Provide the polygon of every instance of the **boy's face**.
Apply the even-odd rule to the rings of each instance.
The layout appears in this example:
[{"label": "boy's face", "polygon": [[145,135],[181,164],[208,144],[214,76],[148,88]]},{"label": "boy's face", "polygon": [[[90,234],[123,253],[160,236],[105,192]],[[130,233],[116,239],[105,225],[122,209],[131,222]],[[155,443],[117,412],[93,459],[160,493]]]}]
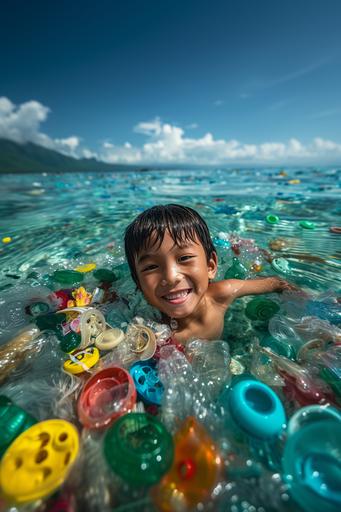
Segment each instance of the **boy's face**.
[{"label": "boy's face", "polygon": [[183,246],[176,245],[167,230],[160,248],[151,241],[150,245],[136,257],[136,269],[140,288],[148,302],[171,318],[184,318],[192,314],[201,303],[207,291],[209,280],[214,278],[217,270],[217,258],[215,252],[208,263],[205,251],[198,239],[196,244],[190,240]]}]

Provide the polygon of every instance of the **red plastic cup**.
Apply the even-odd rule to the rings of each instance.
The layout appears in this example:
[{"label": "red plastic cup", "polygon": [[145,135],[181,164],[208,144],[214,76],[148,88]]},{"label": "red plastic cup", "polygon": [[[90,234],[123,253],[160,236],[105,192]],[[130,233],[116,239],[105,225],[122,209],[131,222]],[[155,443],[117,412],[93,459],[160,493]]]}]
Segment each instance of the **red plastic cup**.
[{"label": "red plastic cup", "polygon": [[136,402],[136,389],[132,378],[128,372],[122,368],[118,367],[108,367],[94,374],[86,383],[79,398],[78,405],[78,417],[83,426],[92,429],[101,429],[110,426],[115,420],[133,409]]}]

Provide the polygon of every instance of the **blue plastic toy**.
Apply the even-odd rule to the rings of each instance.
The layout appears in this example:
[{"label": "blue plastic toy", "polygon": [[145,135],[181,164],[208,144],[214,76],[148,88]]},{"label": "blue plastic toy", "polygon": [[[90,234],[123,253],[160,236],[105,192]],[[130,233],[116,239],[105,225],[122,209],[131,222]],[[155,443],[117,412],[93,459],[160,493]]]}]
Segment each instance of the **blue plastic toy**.
[{"label": "blue plastic toy", "polygon": [[164,389],[159,377],[155,366],[155,362],[150,360],[146,361],[140,361],[135,363],[130,369],[130,373],[134,381],[137,392],[141,399],[148,405],[160,405]]}]

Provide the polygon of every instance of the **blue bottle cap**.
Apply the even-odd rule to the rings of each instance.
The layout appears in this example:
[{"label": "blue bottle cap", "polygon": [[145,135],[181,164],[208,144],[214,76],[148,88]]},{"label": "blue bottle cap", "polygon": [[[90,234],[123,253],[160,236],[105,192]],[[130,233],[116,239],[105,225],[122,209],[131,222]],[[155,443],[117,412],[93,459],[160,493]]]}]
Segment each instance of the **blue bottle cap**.
[{"label": "blue bottle cap", "polygon": [[271,440],[280,434],[283,429],[286,422],[285,412],[281,401],[274,391],[270,387],[263,383],[256,380],[241,380],[230,388],[229,397],[229,404],[231,415],[238,426],[248,434],[254,437],[264,440]]},{"label": "blue bottle cap", "polygon": [[156,405],[160,405],[164,389],[159,377],[155,366],[155,362],[148,360],[146,361],[137,361],[130,369],[130,373],[132,377],[138,394],[146,404]]},{"label": "blue bottle cap", "polygon": [[283,465],[286,478],[289,484],[289,491],[302,508],[308,512],[337,512],[341,510],[341,463],[340,459],[341,443],[341,423],[334,420],[327,420],[323,421],[317,421],[302,427],[289,437],[284,450]]}]

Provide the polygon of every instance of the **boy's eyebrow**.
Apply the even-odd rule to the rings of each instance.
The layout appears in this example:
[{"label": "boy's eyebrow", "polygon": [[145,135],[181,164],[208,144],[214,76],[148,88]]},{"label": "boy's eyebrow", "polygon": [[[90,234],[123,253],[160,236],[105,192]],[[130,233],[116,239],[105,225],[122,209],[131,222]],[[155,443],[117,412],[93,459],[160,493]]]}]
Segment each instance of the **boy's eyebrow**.
[{"label": "boy's eyebrow", "polygon": [[[147,253],[143,254],[137,258],[137,264],[139,264],[146,260],[147,259],[154,257],[156,254],[157,256],[157,251],[154,253]],[[173,250],[175,246],[182,250],[185,249],[191,248],[193,244],[194,243],[188,243],[184,242],[186,243],[180,244],[174,243],[171,249]]]}]

